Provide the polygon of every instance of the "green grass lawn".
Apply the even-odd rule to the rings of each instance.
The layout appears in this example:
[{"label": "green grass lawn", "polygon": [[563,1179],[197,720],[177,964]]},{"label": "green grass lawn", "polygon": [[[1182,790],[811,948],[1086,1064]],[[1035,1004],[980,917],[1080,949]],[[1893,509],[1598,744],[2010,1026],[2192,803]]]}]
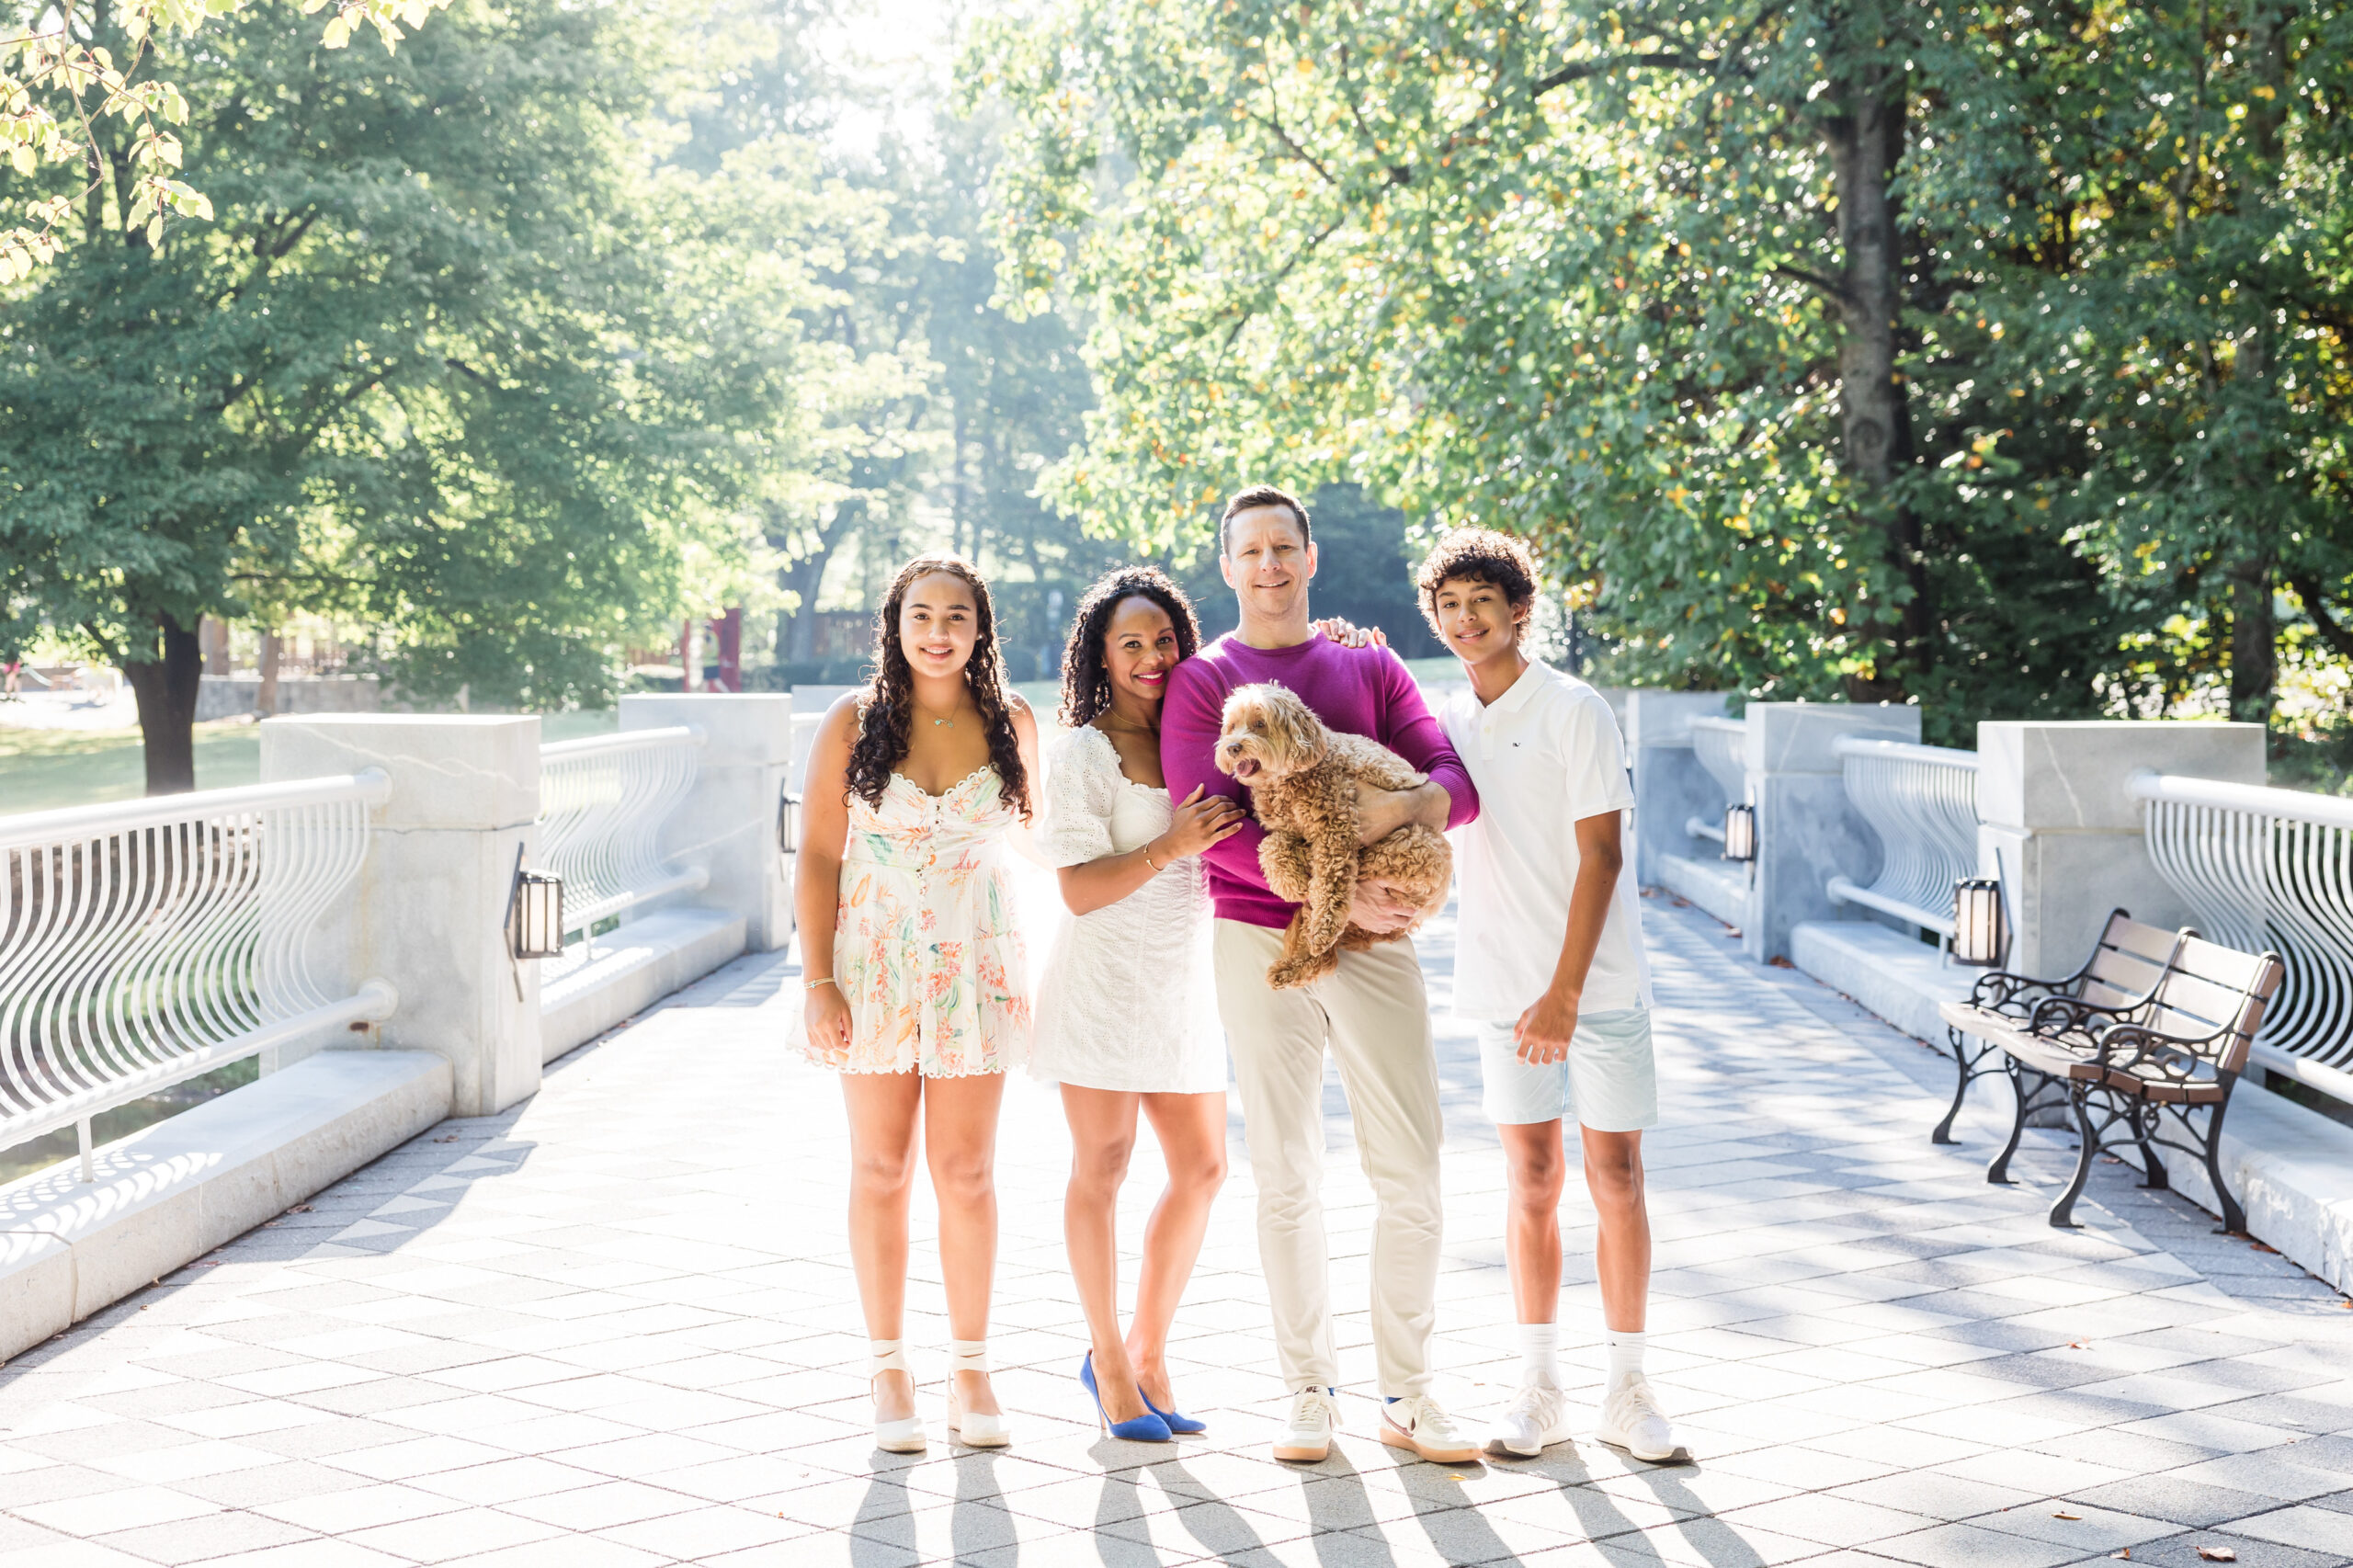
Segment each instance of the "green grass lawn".
[{"label": "green grass lawn", "polygon": [[[137,799],[144,794],[143,756],[138,730],[78,732],[0,727],[0,815]],[[259,782],[260,727],[243,719],[196,725],[194,749],[197,785],[201,790],[230,788]],[[542,715],[542,735],[549,742],[611,733],[619,727],[617,712],[609,710]]]}]

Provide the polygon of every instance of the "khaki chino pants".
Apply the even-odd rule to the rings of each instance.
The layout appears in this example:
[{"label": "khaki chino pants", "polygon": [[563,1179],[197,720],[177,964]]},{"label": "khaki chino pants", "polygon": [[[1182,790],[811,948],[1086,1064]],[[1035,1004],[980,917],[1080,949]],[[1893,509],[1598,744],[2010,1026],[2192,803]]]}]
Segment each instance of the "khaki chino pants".
[{"label": "khaki chino pants", "polygon": [[1245,1140],[1258,1196],[1258,1233],[1281,1373],[1290,1389],[1339,1384],[1329,1304],[1328,1254],[1320,1190],[1324,1146],[1321,1100],[1326,1045],[1336,1058],[1351,1112],[1360,1164],[1377,1199],[1370,1262],[1370,1321],[1381,1394],[1392,1399],[1427,1392],[1441,1238],[1439,1096],[1423,977],[1409,940],[1340,954],[1338,969],[1302,989],[1273,991],[1265,975],[1280,952],[1281,931],[1221,918],[1214,922],[1214,967],[1220,1015],[1229,1040],[1245,1123]]}]

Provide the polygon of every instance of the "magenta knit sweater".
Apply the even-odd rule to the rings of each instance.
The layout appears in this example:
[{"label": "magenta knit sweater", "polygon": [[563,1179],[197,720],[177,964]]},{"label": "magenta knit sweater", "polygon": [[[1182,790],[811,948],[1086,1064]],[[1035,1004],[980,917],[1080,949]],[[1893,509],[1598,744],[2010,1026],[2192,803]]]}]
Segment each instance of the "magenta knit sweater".
[{"label": "magenta knit sweater", "polygon": [[[1302,644],[1279,649],[1255,649],[1230,634],[1214,642],[1174,670],[1165,705],[1161,739],[1163,767],[1172,801],[1182,801],[1197,784],[1248,805],[1245,788],[1214,767],[1213,755],[1225,698],[1240,685],[1278,681],[1302,698],[1329,728],[1378,739],[1445,789],[1451,800],[1448,826],[1458,826],[1476,817],[1479,801],[1468,773],[1401,661],[1386,648],[1348,649],[1317,634]],[[1204,856],[1217,916],[1271,928],[1287,926],[1296,906],[1268,892],[1257,858],[1264,830],[1253,821]]]}]

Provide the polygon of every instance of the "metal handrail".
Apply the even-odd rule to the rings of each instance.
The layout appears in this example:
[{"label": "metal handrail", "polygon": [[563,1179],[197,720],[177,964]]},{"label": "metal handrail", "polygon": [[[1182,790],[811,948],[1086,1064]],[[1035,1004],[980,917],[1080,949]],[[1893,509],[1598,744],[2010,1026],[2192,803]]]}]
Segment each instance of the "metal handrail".
[{"label": "metal handrail", "polygon": [[1824,890],[1833,902],[1856,904],[1884,913],[1948,939],[1954,935],[1952,884],[1973,874],[1976,864],[1978,756],[1975,753],[1883,739],[1844,735],[1833,741],[1849,801],[1881,841],[1882,858],[1879,873],[1867,887],[1843,876],[1831,878]]},{"label": "metal handrail", "polygon": [[1697,716],[1688,722],[1695,757],[1719,785],[1727,805],[1743,802],[1746,793],[1745,772],[1747,727],[1745,720],[1713,716]]},{"label": "metal handrail", "polygon": [[148,798],[141,801],[75,807],[0,816],[0,853],[34,845],[83,836],[92,832],[123,832],[180,821],[189,815],[192,808],[213,813],[260,810],[348,800],[369,805],[382,804],[391,795],[390,777],[383,769],[372,768],[355,774]]},{"label": "metal handrail", "polygon": [[2138,800],[2260,813],[2279,820],[2301,822],[2336,828],[2353,829],[2353,801],[2307,792],[2185,776],[2160,775],[2151,768],[2136,769],[2127,781],[2129,792]]},{"label": "metal handrail", "polygon": [[1861,736],[1845,735],[1833,740],[1833,754],[1842,758],[1856,756],[1893,761],[1904,761],[1977,771],[1980,765],[1977,752]]},{"label": "metal handrail", "polygon": [[676,869],[665,863],[658,849],[662,824],[695,784],[704,733],[698,726],[674,726],[550,744],[541,747],[539,863],[561,876],[566,885],[563,917],[567,934],[587,931],[601,921],[665,897],[708,887],[710,871],[701,865]]},{"label": "metal handrail", "polygon": [[358,775],[195,793],[11,817],[0,833],[0,1144],[13,1144],[69,1124],[79,1129],[85,1178],[90,1173],[91,1117],[221,1065],[259,1054],[269,1071],[282,1048],[333,1027],[389,1016],[397,1000],[389,983],[372,980],[346,994],[313,968],[312,948],[323,918],[344,899],[367,854],[371,807],[390,798],[389,777],[371,769]]},{"label": "metal handrail", "polygon": [[2275,950],[2286,964],[2286,981],[2266,1015],[2252,1054],[2258,1063],[2353,1104],[2353,801],[2266,787],[2158,774],[2144,767],[2127,779],[2128,792],[2143,804],[2144,838],[2153,865],[2194,912],[2198,925],[2213,939],[2245,951]]},{"label": "metal handrail", "polygon": [[699,726],[676,726],[621,732],[545,744],[540,748],[542,761],[587,756],[616,755],[636,750],[684,744],[701,746],[706,743],[706,733]]}]

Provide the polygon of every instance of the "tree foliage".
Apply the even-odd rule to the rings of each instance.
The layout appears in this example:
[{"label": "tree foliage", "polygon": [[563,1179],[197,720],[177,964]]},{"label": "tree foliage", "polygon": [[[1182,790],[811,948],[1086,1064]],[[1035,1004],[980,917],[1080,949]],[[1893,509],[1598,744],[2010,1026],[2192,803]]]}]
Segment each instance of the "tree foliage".
[{"label": "tree foliage", "polygon": [[[185,787],[198,617],[262,618],[296,607],[385,628],[389,672],[414,695],[551,705],[608,695],[628,634],[676,613],[690,562],[740,552],[736,507],[805,466],[825,364],[803,338],[801,313],[824,302],[805,255],[856,246],[871,216],[774,145],[714,174],[656,165],[668,142],[636,39],[647,18],[621,7],[466,0],[397,54],[322,53],[266,8],[231,18],[168,68],[190,89],[187,162],[217,198],[218,222],[178,229],[161,244],[104,204],[86,203],[76,244],[26,284],[0,335],[0,589],[123,665],[140,699],[153,788]],[[772,249],[747,256],[734,236],[755,210]],[[567,149],[565,178],[547,178],[549,146]]]},{"label": "tree foliage", "polygon": [[1244,477],[1356,481],[1435,521],[1495,521],[1533,536],[1636,673],[1781,695],[1908,696],[1975,715],[2086,712],[2175,676],[2184,618],[2230,612],[2268,638],[2271,585],[2306,569],[2323,593],[2346,582],[2326,518],[2342,517],[2347,97],[2353,25],[2333,0],[2122,5],[1380,0],[1342,7],[1061,1],[998,22],[967,60],[967,90],[1016,116],[996,187],[1007,300],[1040,310],[1066,291],[1094,315],[1088,351],[1104,394],[1083,449],[1044,476],[1050,496],[1165,543]]}]

